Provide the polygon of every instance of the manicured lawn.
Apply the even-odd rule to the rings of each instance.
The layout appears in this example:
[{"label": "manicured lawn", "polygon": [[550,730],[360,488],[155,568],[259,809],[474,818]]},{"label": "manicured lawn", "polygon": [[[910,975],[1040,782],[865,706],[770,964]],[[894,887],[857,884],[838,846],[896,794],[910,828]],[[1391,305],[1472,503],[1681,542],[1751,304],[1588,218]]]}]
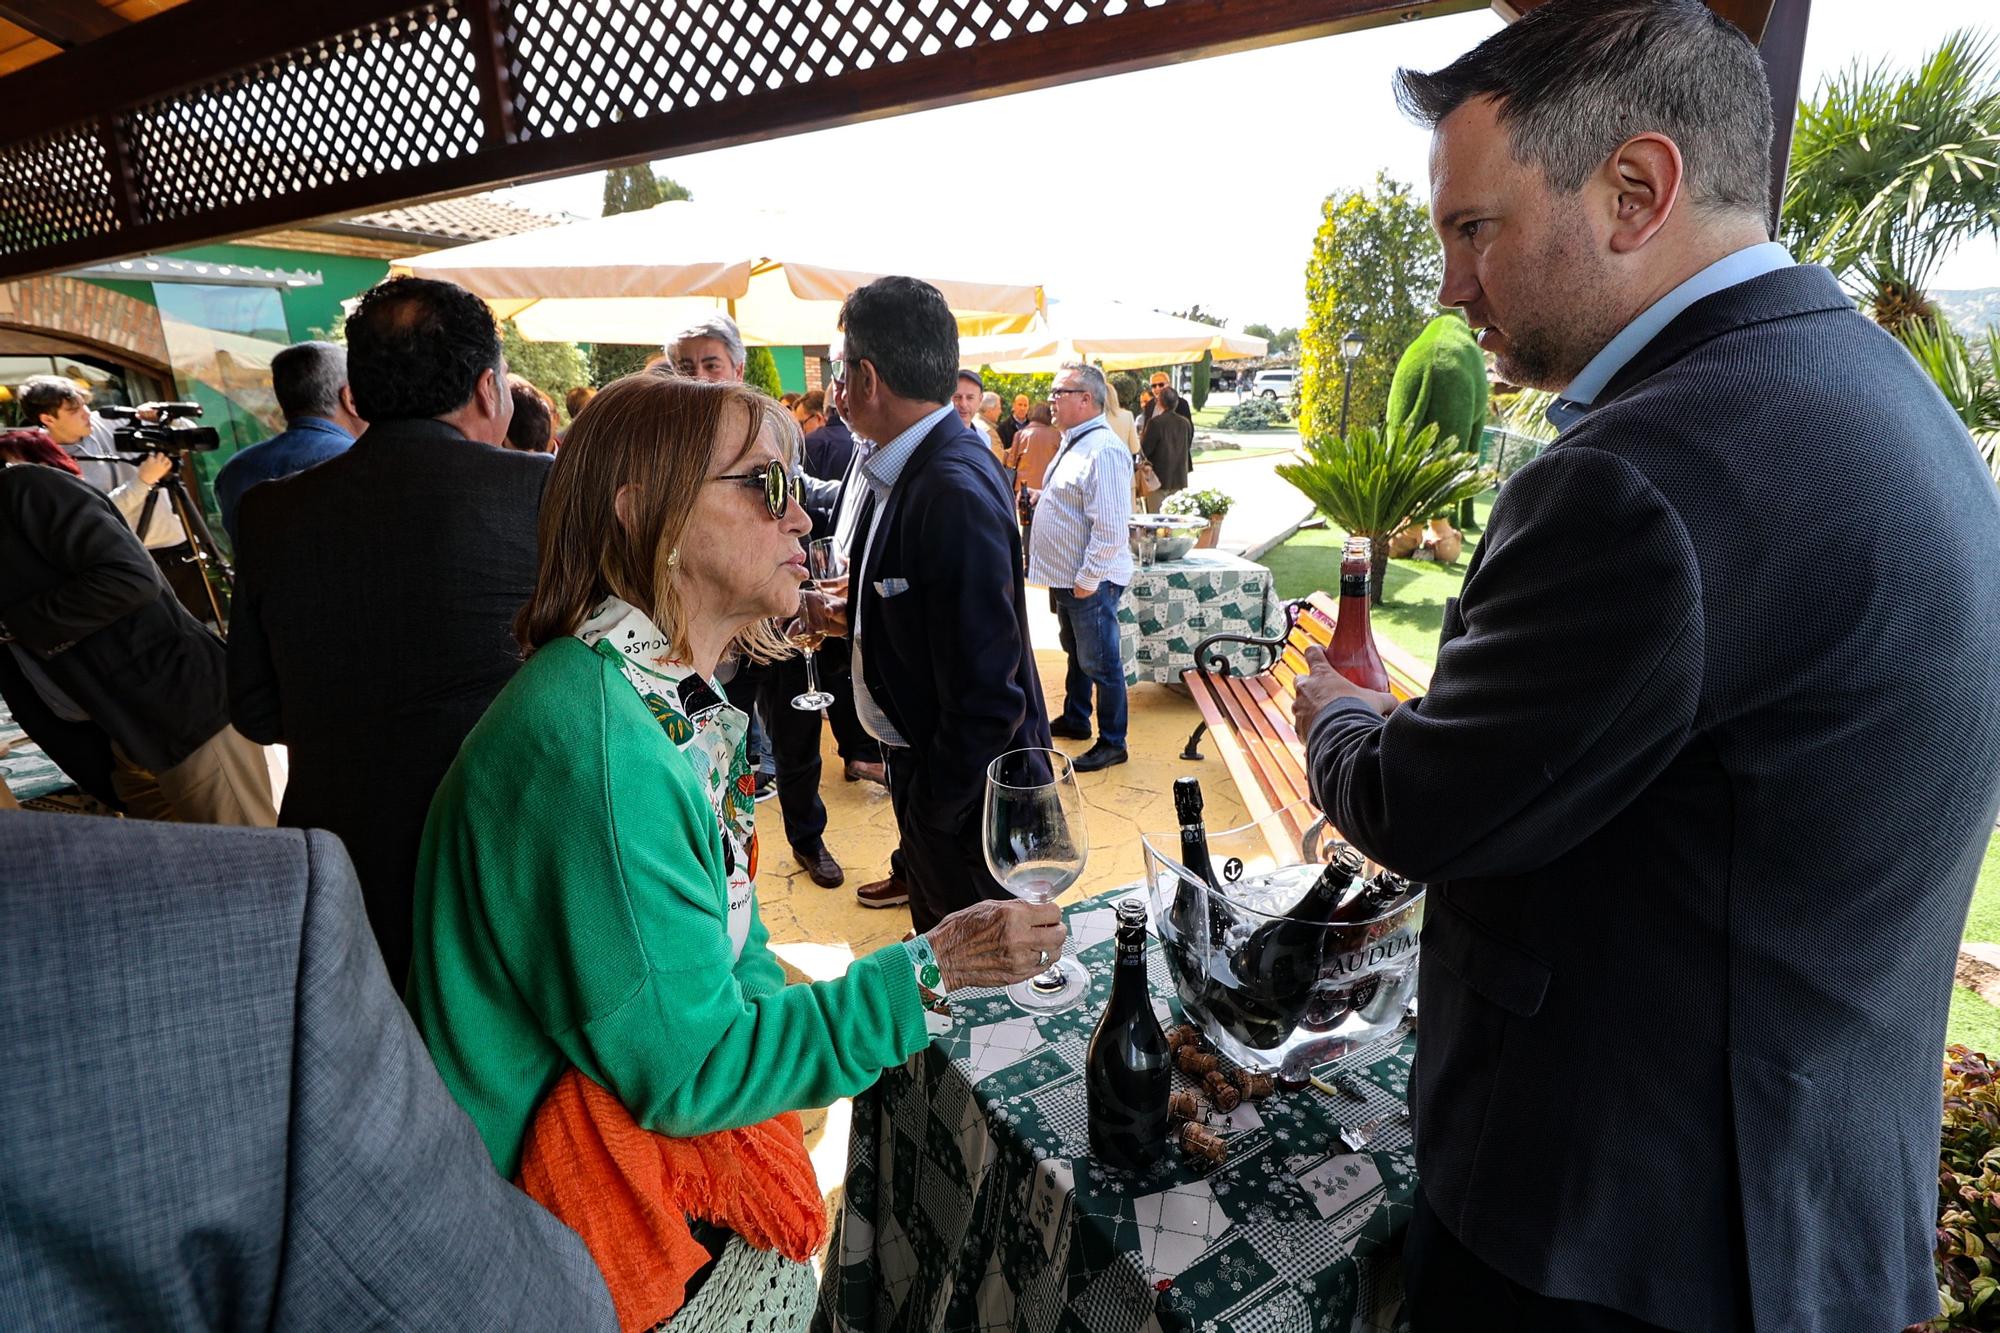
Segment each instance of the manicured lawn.
[{"label": "manicured lawn", "polygon": [[[1479,531],[1484,527],[1495,493],[1489,492],[1474,502],[1478,522],[1470,532],[1459,564],[1444,567],[1428,561],[1391,560],[1385,582],[1385,601],[1371,612],[1376,633],[1426,664],[1434,664],[1445,599],[1457,595]],[[1280,598],[1298,598],[1316,590],[1334,591],[1338,580],[1338,565],[1345,532],[1331,527],[1303,531],[1266,555],[1262,563],[1272,570]],[[2000,1054],[2000,1011],[1965,987],[1955,986],[1947,1040],[1962,1043],[1991,1054]],[[1970,906],[1965,939],[2000,943],[2000,837],[1989,843]]]}]

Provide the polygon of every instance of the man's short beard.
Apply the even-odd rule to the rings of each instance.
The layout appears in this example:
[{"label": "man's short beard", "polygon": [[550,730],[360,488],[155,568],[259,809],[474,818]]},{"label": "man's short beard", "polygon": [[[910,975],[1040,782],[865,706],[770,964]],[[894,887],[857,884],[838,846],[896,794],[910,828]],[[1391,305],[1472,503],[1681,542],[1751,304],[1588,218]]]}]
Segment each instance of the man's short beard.
[{"label": "man's short beard", "polygon": [[1545,310],[1526,314],[1518,327],[1511,321],[1503,326],[1509,350],[1495,359],[1496,372],[1511,384],[1560,393],[1620,330],[1606,313],[1609,308],[1604,289],[1607,279],[1603,257],[1588,244],[1586,223],[1567,209],[1552,227],[1549,243],[1532,267],[1550,279],[1540,290],[1559,294]]}]

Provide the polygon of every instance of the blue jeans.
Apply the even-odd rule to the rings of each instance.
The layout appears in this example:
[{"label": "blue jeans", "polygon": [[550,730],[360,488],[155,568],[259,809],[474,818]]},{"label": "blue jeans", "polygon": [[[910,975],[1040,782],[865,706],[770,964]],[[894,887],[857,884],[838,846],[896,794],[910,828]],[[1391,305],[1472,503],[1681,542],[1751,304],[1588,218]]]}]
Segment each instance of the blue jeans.
[{"label": "blue jeans", "polygon": [[1079,599],[1071,589],[1050,589],[1051,605],[1059,623],[1060,644],[1067,657],[1066,695],[1062,721],[1073,726],[1088,728],[1092,711],[1091,688],[1095,684],[1099,721],[1097,730],[1099,741],[1124,749],[1127,730],[1127,691],[1120,653],[1117,614],[1124,587],[1106,580],[1089,597]]}]

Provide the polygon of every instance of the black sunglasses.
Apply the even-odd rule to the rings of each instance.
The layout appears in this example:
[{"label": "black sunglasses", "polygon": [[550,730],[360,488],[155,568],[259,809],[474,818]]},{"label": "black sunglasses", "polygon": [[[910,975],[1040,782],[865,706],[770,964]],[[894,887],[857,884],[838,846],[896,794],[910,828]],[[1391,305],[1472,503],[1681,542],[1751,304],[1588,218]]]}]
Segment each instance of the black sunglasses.
[{"label": "black sunglasses", "polygon": [[782,519],[787,511],[797,489],[797,484],[784,463],[779,460],[774,460],[759,469],[744,473],[718,475],[707,480],[718,482],[735,482],[749,488],[761,490],[768,513],[775,520]]}]

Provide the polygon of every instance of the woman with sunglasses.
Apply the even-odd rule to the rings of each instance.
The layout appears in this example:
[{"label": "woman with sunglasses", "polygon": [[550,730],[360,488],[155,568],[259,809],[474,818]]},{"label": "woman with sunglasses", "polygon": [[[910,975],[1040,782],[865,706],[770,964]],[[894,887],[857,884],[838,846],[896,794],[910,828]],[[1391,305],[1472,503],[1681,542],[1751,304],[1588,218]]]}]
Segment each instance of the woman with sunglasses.
[{"label": "woman with sunglasses", "polygon": [[[612,1097],[639,1127],[677,1140],[735,1130],[858,1092],[927,1043],[927,1024],[946,1023],[951,988],[1007,984],[1033,974],[1064,937],[1055,908],[987,901],[947,919],[928,934],[867,954],[836,980],[788,986],[769,947],[753,889],[758,860],[744,715],[724,702],[710,675],[726,651],[766,659],[789,650],[771,623],[799,612],[806,569],[799,538],[810,529],[795,487],[796,424],[781,405],[748,387],[639,374],[607,386],[576,420],[552,471],[540,515],[538,585],[515,626],[528,660],[467,738],[434,800],[419,857],[409,1004],[447,1086],[472,1118],[500,1171],[529,1185],[545,1106],[573,1069]],[[712,1258],[681,1316],[712,1329],[733,1326],[715,1314],[743,1289],[789,1292],[803,1322],[812,1280],[808,1268],[700,1220],[687,1230]],[[815,1212],[819,1203],[800,1139],[793,1158]]]}]

